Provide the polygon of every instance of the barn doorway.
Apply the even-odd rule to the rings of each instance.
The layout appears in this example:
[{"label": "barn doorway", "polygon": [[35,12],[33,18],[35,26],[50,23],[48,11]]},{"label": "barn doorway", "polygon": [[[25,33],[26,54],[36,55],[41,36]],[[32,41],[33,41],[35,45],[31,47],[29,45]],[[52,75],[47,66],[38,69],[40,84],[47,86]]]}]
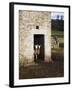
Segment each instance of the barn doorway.
[{"label": "barn doorway", "polygon": [[42,34],[34,34],[34,61],[37,62],[43,62],[44,60],[44,35]]}]

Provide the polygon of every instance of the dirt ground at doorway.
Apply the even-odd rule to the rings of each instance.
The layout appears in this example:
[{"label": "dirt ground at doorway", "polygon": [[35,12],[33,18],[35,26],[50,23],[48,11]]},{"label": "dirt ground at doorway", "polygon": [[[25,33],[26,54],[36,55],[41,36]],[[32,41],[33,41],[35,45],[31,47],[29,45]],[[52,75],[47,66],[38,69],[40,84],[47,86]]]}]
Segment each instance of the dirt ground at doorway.
[{"label": "dirt ground at doorway", "polygon": [[60,53],[56,52],[58,53],[52,53],[52,57],[51,55],[53,62],[51,63],[52,62],[48,63],[38,63],[33,65],[27,66],[20,66],[19,69],[19,79],[26,79],[39,78],[45,78],[58,77],[63,77],[64,75],[64,59],[63,52],[58,52]]}]

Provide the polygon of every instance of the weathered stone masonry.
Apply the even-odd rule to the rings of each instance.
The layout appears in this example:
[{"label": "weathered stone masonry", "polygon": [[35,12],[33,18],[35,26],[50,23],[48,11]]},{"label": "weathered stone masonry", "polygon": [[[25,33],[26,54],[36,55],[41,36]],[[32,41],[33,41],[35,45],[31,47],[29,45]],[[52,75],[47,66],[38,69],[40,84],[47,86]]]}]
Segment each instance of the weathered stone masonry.
[{"label": "weathered stone masonry", "polygon": [[[45,44],[45,56],[44,60],[45,62],[49,62],[51,59],[51,14],[50,12],[42,11],[31,11],[19,10],[19,58],[20,64],[26,64],[34,62],[34,47],[33,49],[34,45],[33,47],[34,41],[33,35],[36,34],[44,34],[45,38],[44,42],[45,40],[44,46]],[[36,29],[36,26],[39,26],[39,29]]]}]

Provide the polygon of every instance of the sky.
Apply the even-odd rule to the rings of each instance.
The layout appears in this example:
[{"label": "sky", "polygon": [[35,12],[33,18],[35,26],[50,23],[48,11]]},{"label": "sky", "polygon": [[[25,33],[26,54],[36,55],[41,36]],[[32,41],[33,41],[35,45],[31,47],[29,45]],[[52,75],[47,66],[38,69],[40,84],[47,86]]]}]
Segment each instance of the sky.
[{"label": "sky", "polygon": [[56,18],[61,19],[61,15],[64,21],[64,13],[62,12],[52,12],[51,15],[51,19],[58,19]]}]

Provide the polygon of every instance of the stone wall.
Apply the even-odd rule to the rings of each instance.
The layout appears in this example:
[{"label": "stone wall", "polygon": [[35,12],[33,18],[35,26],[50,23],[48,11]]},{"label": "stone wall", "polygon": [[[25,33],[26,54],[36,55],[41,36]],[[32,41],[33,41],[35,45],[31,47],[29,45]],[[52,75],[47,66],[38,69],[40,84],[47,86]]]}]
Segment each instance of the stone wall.
[{"label": "stone wall", "polygon": [[[44,34],[45,36],[45,61],[48,62],[52,59],[50,59],[51,57],[51,14],[50,12],[40,11],[31,11],[19,10],[19,58],[20,64],[26,64],[34,62],[34,47],[33,49],[34,45],[33,47],[34,43],[34,37],[33,39],[34,35],[35,34]],[[39,26],[39,29],[36,29],[36,26]]]}]

